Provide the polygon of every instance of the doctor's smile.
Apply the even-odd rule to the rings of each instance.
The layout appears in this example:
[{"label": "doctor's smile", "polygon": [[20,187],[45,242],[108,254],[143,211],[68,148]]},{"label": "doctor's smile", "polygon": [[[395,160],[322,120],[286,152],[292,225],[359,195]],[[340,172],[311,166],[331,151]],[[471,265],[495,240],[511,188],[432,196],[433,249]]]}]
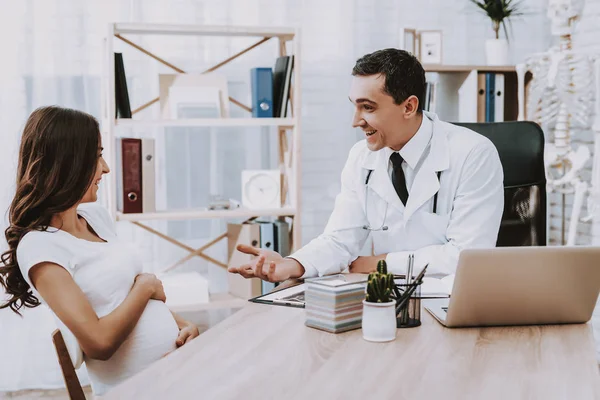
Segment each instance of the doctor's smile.
[{"label": "doctor's smile", "polygon": [[375,136],[377,132],[376,130],[372,130],[374,131],[369,131],[365,132],[367,143],[372,144],[376,142],[377,141],[377,137]]}]

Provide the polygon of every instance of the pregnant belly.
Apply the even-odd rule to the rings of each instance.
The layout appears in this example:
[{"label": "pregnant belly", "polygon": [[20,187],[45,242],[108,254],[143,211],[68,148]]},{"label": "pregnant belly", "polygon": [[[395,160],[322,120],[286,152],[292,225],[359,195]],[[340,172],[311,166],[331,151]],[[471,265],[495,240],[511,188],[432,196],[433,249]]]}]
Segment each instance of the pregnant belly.
[{"label": "pregnant belly", "polygon": [[176,348],[176,341],[178,334],[178,327],[171,313],[163,302],[156,300],[150,300],[147,305],[135,328],[126,340],[109,360],[105,361],[97,360],[86,360],[87,369],[93,386],[113,386],[143,370],[151,364]]}]

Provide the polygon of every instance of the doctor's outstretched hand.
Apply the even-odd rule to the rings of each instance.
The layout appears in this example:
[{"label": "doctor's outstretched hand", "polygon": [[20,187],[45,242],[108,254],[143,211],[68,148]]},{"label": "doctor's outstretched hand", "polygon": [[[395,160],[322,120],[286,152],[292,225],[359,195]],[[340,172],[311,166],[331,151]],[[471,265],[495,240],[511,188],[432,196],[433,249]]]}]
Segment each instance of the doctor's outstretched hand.
[{"label": "doctor's outstretched hand", "polygon": [[241,244],[237,246],[237,250],[243,253],[257,256],[250,263],[242,265],[238,267],[231,267],[227,270],[232,273],[237,273],[241,275],[245,278],[250,278],[257,277],[263,280],[271,282],[281,282],[291,278],[297,278],[303,275],[305,271],[303,266],[294,259],[284,258],[278,253],[274,251],[254,247]]}]

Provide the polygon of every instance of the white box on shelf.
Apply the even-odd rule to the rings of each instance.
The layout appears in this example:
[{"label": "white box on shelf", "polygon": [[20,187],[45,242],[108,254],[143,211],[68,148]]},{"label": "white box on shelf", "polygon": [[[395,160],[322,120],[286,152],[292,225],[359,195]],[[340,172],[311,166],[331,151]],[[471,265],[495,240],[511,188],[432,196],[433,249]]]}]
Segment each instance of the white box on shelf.
[{"label": "white box on shelf", "polygon": [[173,86],[169,88],[168,103],[170,110],[170,117],[174,119],[187,118],[220,118],[222,115],[220,92],[219,87],[197,87]]},{"label": "white box on shelf", "polygon": [[190,308],[196,305],[210,302],[209,293],[209,283],[201,274],[194,272],[180,272],[174,271],[164,274],[158,274],[158,278],[162,281],[166,297],[166,305],[170,308]]},{"label": "white box on shelf", "polygon": [[176,119],[177,115],[174,110],[179,110],[179,104],[184,107],[189,108],[195,104],[205,110],[207,105],[211,108],[218,108],[220,114],[211,116],[213,118],[218,117],[229,118],[229,99],[227,81],[227,76],[218,73],[194,74],[159,74],[159,94],[161,114],[163,119]]}]

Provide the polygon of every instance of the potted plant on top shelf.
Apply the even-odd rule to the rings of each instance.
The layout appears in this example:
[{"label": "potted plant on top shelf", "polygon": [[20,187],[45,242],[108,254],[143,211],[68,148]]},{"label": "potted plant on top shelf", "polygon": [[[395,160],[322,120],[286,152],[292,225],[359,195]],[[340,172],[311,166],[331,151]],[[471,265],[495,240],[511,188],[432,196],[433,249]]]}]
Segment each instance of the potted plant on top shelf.
[{"label": "potted plant on top shelf", "polygon": [[396,303],[394,295],[394,279],[393,274],[387,272],[387,266],[385,260],[379,260],[377,267],[377,271],[369,274],[367,286],[366,297],[363,303],[362,330],[364,339],[369,341],[378,342],[384,342],[394,340],[396,336],[396,316],[395,307]]},{"label": "potted plant on top shelf", "polygon": [[[495,39],[488,39],[486,42],[486,61],[488,65],[508,65],[508,32],[506,26],[506,22],[510,22],[511,18],[522,15],[520,0],[469,0],[489,17],[492,23],[492,27],[495,33]],[[500,28],[503,28],[506,38],[500,38]]]}]

